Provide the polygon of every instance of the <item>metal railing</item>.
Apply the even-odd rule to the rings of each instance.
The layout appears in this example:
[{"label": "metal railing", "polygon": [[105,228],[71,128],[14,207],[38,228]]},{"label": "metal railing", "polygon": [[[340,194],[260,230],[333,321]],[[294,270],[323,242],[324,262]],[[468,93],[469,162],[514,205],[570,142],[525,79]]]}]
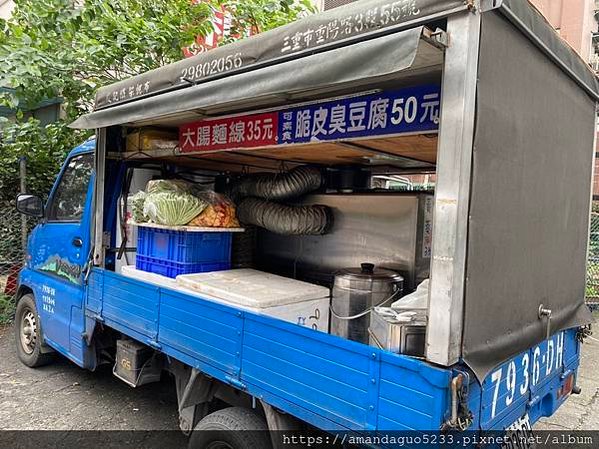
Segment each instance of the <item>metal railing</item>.
[{"label": "metal railing", "polygon": [[24,250],[22,242],[22,222],[20,214],[16,210],[13,202],[9,203],[0,203],[0,325],[5,324],[11,320],[14,307],[14,297],[16,293],[18,274],[24,262]]},{"label": "metal railing", "polygon": [[589,247],[587,265],[587,281],[585,293],[585,297],[587,302],[591,308],[599,309],[599,213],[593,212],[591,215],[591,219],[589,241]]}]

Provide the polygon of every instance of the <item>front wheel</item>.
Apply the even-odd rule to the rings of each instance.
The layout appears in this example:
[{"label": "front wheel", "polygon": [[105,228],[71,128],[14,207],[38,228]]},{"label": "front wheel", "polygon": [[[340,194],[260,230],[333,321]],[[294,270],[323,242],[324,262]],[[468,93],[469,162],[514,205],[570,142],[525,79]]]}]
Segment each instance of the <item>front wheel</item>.
[{"label": "front wheel", "polygon": [[32,294],[26,294],[19,299],[16,307],[14,329],[17,354],[22,363],[30,367],[38,367],[47,364],[52,361],[54,353],[43,351],[43,343],[40,319],[36,309],[34,298]]},{"label": "front wheel", "polygon": [[217,411],[206,416],[197,424],[190,438],[188,449],[268,449],[272,447],[267,425],[265,421],[251,410],[240,407],[232,407]]}]

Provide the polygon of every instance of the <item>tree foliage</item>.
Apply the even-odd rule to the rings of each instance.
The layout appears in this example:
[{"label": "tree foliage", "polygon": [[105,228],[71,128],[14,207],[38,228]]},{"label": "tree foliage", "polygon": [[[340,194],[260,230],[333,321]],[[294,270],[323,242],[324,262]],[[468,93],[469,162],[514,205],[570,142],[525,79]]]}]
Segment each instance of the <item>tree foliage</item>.
[{"label": "tree foliage", "polygon": [[[249,27],[255,31],[265,31],[293,20],[311,11],[309,0],[210,0],[201,2],[190,0],[16,0],[12,19],[0,21],[0,86],[12,89],[0,94],[0,104],[17,110],[16,123],[0,123],[0,195],[15,194],[17,185],[18,157],[27,156],[31,177],[28,181],[31,191],[39,193],[47,190],[65,153],[86,136],[66,128],[66,124],[91,109],[95,89],[183,58],[182,48],[191,45],[196,37],[212,31],[211,19],[215,10],[223,5],[233,13],[233,36],[243,36]],[[43,100],[62,98],[64,119],[41,130],[33,119],[25,120],[23,112]]]},{"label": "tree foliage", "polygon": [[[270,0],[226,0],[221,3],[234,12],[231,36],[245,36],[247,29],[259,33],[287,24],[300,18],[308,13],[313,11],[312,3],[308,0],[280,0],[276,1]],[[236,39],[231,37],[227,42]]]},{"label": "tree foliage", "polygon": [[71,119],[90,108],[90,101],[97,88],[178,60],[182,58],[182,48],[191,45],[196,37],[212,31],[211,19],[215,8],[223,5],[234,13],[233,36],[241,35],[242,28],[250,27],[258,31],[263,31],[285,24],[310,10],[309,3],[297,3],[292,0],[216,0],[197,2],[190,0],[86,0],[82,2],[71,0],[17,0],[13,16],[9,21],[0,21],[0,86],[13,88],[14,92],[4,94],[0,99],[11,107],[30,107],[41,100],[58,96],[65,99],[67,118]]},{"label": "tree foliage", "polygon": [[43,196],[48,193],[63,161],[65,152],[82,142],[86,137],[83,132],[69,129],[61,122],[51,124],[41,129],[38,120],[31,119],[16,125],[6,127],[2,135],[2,141],[0,145],[1,156],[0,171],[0,201],[13,201],[15,193],[19,191],[19,159],[25,156],[27,163],[27,184],[29,192]]}]

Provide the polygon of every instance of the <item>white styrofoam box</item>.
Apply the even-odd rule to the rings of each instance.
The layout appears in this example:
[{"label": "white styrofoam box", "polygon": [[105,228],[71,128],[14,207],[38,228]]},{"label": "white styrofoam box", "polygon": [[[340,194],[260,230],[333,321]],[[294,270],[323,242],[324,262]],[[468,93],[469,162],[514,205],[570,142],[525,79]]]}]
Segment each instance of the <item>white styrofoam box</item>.
[{"label": "white styrofoam box", "polygon": [[301,302],[264,308],[259,308],[255,309],[247,307],[248,310],[252,310],[256,313],[266,315],[321,331],[329,333],[329,308],[330,300],[327,296],[326,298],[307,300]]},{"label": "white styrofoam box", "polygon": [[203,273],[179,275],[176,279],[179,284],[187,288],[209,296],[218,298],[230,304],[298,324],[307,326],[328,332],[330,292],[328,288],[251,269],[235,269],[229,270]]},{"label": "white styrofoam box", "polygon": [[177,276],[177,282],[191,289],[217,297],[236,304],[257,308],[264,308],[299,303],[304,301],[329,297],[330,293],[328,288],[252,269],[235,269],[231,270],[191,274],[185,274]]},{"label": "white styrofoam box", "polygon": [[[157,274],[138,270],[133,266],[123,266],[120,273],[128,277],[165,287],[190,295],[200,297],[204,299],[250,311],[254,313],[266,315],[328,333],[329,329],[329,289],[303,282],[253,270],[226,270],[232,272],[237,272],[238,278],[242,271],[248,271],[254,273],[245,273],[245,279],[249,280],[253,276],[256,280],[275,277],[292,283],[279,282],[279,286],[283,285],[291,287],[292,284],[304,286],[304,294],[298,294],[291,291],[286,292],[287,297],[278,301],[273,296],[272,291],[261,300],[255,296],[241,301],[241,303],[230,300],[208,292],[209,288],[198,287],[197,283],[189,283],[197,288],[190,288],[183,283],[190,282],[185,280],[180,281]],[[225,271],[200,274],[210,274],[225,273]],[[295,302],[289,302],[290,298],[295,298]],[[255,287],[252,295],[257,295]],[[187,276],[197,276],[195,275],[181,275],[178,277]],[[237,300],[241,296],[237,291]],[[248,305],[253,302],[254,306]]]}]

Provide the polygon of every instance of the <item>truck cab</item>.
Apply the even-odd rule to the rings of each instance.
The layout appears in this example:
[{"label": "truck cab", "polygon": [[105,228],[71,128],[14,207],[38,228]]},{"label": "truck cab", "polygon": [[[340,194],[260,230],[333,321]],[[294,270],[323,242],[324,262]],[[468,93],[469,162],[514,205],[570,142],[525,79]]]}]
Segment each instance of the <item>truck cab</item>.
[{"label": "truck cab", "polygon": [[[18,356],[28,366],[39,366],[58,353],[89,370],[110,362],[116,375],[133,387],[156,381],[165,370],[175,377],[182,431],[238,429],[306,429],[371,434],[419,431],[469,444],[468,435],[502,431],[518,438],[543,416],[550,416],[574,392],[581,347],[591,315],[584,302],[586,247],[590,201],[596,104],[599,97],[598,80],[527,2],[414,1],[414,8],[398,9],[374,0],[356,2],[217,50],[99,89],[94,111],[78,119],[72,127],[95,130],[97,136],[70,153],[45,206],[33,195],[19,195],[17,209],[40,219],[29,240],[27,263],[21,274],[15,330]],[[185,181],[234,198],[251,253],[250,270],[293,284],[330,289],[333,302],[307,314],[280,302],[261,307],[268,295],[247,300],[259,287],[228,266],[203,275],[194,286],[172,270],[171,251],[143,255],[144,237],[133,237],[127,218],[132,197],[153,179]],[[359,340],[334,330],[333,321],[364,318],[394,297],[340,317],[335,305],[337,280],[343,273],[374,282],[379,268],[402,278],[409,298],[427,284],[419,309],[425,316],[418,353],[372,336],[372,321]],[[419,175],[435,176],[434,190],[398,192],[388,188],[394,180]],[[224,441],[231,447],[246,447],[232,433],[192,433],[193,448]],[[345,14],[359,18],[368,13],[378,26],[338,29]],[[319,41],[292,44],[292,37],[320,27],[327,31]],[[295,182],[305,168],[318,177],[318,182]],[[247,285],[234,301],[221,291]],[[317,210],[326,224],[308,233]],[[387,330],[399,339],[405,329],[392,322]],[[274,433],[271,441],[254,441],[257,447],[282,444]],[[222,285],[213,280],[231,271],[235,277]],[[325,326],[305,325],[326,313]]]},{"label": "truck cab", "polygon": [[[27,365],[36,365],[36,356],[51,352],[50,347],[75,361],[79,365],[93,368],[80,337],[85,329],[84,315],[85,275],[92,243],[90,237],[92,220],[94,156],[95,142],[91,140],[72,150],[66,160],[49,195],[47,203],[43,205],[40,199],[32,196],[21,197],[20,201],[30,214],[41,220],[29,235],[25,267],[21,273],[19,296],[28,295],[28,298],[35,298],[35,310],[40,314],[36,318],[30,303],[20,309],[16,319],[21,318],[21,346],[17,345],[18,354]],[[44,346],[36,347],[36,338],[44,338]],[[35,328],[43,329],[43,333],[36,337]]]}]

